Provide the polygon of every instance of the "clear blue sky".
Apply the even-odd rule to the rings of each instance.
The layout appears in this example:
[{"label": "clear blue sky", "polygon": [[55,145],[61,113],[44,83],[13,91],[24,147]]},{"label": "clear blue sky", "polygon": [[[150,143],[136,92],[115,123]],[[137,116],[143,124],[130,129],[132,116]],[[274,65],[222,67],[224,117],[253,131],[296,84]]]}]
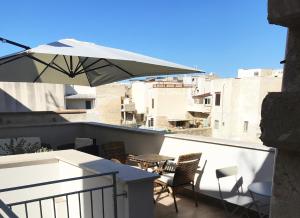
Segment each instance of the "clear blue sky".
[{"label": "clear blue sky", "polygon": [[[51,42],[63,38],[75,38],[79,40],[88,41],[112,47],[129,50],[156,57],[191,66],[197,66],[201,69],[208,72],[214,72],[224,77],[235,76],[237,68],[281,68],[280,61],[284,59],[286,29],[268,24],[267,19],[267,0],[127,0],[111,1],[90,0],[80,1],[76,0],[26,1],[12,1],[1,1],[0,17],[1,21],[0,36],[8,38],[28,45],[33,47],[39,44]],[[0,43],[0,56],[15,50],[11,47]]]}]

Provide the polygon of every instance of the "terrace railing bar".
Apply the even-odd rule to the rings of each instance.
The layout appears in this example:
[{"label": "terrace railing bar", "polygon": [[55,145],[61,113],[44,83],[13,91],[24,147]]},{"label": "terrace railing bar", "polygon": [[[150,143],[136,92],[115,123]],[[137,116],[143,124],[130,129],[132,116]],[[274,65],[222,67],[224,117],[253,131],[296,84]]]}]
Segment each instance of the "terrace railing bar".
[{"label": "terrace railing bar", "polygon": [[[89,200],[91,217],[95,217],[95,208],[99,208],[101,211],[97,214],[101,214],[103,218],[105,218],[105,200],[104,189],[112,189],[112,197],[114,218],[118,218],[117,211],[117,197],[125,194],[117,194],[117,190],[116,175],[119,171],[114,171],[112,172],[83,176],[45,182],[27,185],[2,189],[0,189],[0,194],[5,192],[9,192],[19,190],[32,188],[36,187],[73,181],[77,180],[81,180],[98,177],[111,176],[112,183],[108,185],[104,185],[80,190],[53,195],[21,201],[6,204],[0,199],[0,216],[1,217],[6,217],[1,214],[2,211],[7,217],[16,218],[20,217],[14,211],[14,207],[24,205],[24,214],[26,218],[32,217],[29,212],[28,205],[34,203],[38,203],[40,218],[44,217],[43,205],[43,201],[51,200],[52,204],[53,213],[53,217],[58,217],[55,199],[64,197],[66,201],[66,205],[67,218],[71,217],[70,214],[70,206],[69,200],[70,196],[78,196],[78,207],[79,217],[85,217],[82,208],[82,203],[81,194],[87,193],[90,195]],[[94,207],[94,201],[92,196],[96,194],[101,194],[100,198],[102,203],[98,207]]]}]

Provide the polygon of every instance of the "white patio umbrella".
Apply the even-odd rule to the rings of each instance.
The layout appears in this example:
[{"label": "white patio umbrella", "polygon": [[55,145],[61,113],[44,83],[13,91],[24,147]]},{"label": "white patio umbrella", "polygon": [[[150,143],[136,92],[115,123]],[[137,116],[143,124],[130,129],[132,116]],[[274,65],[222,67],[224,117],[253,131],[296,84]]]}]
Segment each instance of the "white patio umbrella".
[{"label": "white patio umbrella", "polygon": [[14,42],[10,43],[26,49],[22,52],[16,53],[0,58],[0,81],[17,82],[37,82],[82,85],[92,87],[134,77],[161,75],[164,74],[172,74],[202,72],[197,69],[158,59],[127,51],[102,46],[87,42],[78,41],[74,39],[63,39],[55,42],[38,46],[34,48],[30,48]]}]

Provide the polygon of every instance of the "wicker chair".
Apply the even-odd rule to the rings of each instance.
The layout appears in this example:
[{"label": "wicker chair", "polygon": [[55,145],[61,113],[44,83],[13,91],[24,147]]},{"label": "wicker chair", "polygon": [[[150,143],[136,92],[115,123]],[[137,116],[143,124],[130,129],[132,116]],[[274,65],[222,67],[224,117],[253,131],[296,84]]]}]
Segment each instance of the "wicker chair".
[{"label": "wicker chair", "polygon": [[176,212],[178,212],[178,209],[176,201],[176,192],[178,187],[182,187],[186,186],[191,185],[194,196],[195,201],[195,205],[198,206],[197,197],[195,192],[194,179],[195,174],[198,168],[198,166],[202,153],[190,153],[192,154],[188,154],[179,156],[174,172],[175,173],[169,173],[161,175],[160,179],[155,180],[155,184],[162,187],[161,191],[158,194],[156,200],[157,201],[162,193],[166,191],[170,194],[169,188],[171,189],[174,201]]},{"label": "wicker chair", "polygon": [[127,164],[130,159],[131,155],[126,154],[124,142],[120,141],[114,141],[116,142],[111,142],[104,144],[101,145],[102,155],[100,155],[106,159],[108,159],[118,163]]}]

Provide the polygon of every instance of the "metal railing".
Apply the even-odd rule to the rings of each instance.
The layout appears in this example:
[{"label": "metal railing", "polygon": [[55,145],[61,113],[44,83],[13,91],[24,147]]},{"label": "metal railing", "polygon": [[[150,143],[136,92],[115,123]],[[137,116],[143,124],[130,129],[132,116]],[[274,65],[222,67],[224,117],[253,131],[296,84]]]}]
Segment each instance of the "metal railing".
[{"label": "metal railing", "polygon": [[[110,184],[79,190],[58,194],[26,200],[8,203],[6,205],[0,198],[0,218],[4,217],[15,218],[24,217],[28,218],[32,217],[28,208],[32,203],[38,203],[39,212],[39,216],[42,218],[46,211],[43,210],[43,201],[47,201],[47,200],[52,202],[53,218],[60,217],[57,212],[56,204],[55,200],[58,198],[65,198],[65,202],[67,217],[70,218],[70,205],[69,200],[71,196],[77,195],[79,218],[86,217],[82,211],[82,194],[89,193],[89,201],[90,217],[95,217],[95,214],[101,214],[100,218],[101,217],[105,218],[105,206],[104,189],[112,189],[112,194],[113,210],[114,218],[118,218],[117,211],[117,197],[125,194],[117,194],[116,173],[117,175],[118,171],[114,171],[112,172],[105,173],[69,178],[63,179],[50,181],[15,187],[0,189],[0,194],[14,191],[27,189],[56,184],[69,182],[79,180],[84,180],[92,178],[102,177],[107,176],[111,176],[112,183]],[[93,192],[95,196],[97,190],[101,193],[101,203],[98,207],[94,207]],[[17,205],[20,213],[20,206],[23,206],[23,215],[19,215],[14,209]],[[84,200],[86,206],[86,197]],[[95,209],[101,210],[96,212]],[[47,212],[48,214],[49,212],[48,207]],[[85,208],[84,212],[86,212],[86,208]],[[99,217],[99,215],[96,216]]]}]

